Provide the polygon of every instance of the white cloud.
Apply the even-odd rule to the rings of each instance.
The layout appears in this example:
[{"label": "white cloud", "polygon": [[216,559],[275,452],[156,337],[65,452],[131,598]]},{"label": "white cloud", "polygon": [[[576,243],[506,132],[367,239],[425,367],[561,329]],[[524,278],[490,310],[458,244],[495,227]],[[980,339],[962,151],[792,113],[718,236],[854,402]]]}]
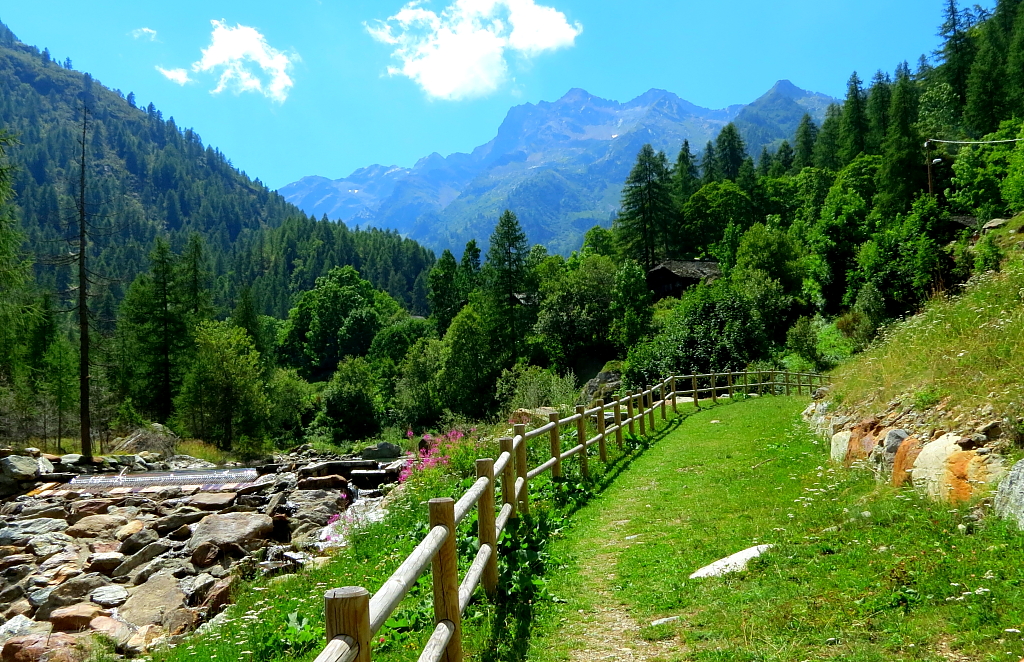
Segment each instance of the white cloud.
[{"label": "white cloud", "polygon": [[147,27],[143,27],[131,31],[129,34],[136,39],[144,38],[150,41],[155,41],[157,36],[157,31]]},{"label": "white cloud", "polygon": [[156,69],[164,76],[168,79],[180,85],[184,85],[191,81],[188,72],[184,69],[179,68],[175,69],[165,69],[157,65]]},{"label": "white cloud", "polygon": [[394,47],[392,55],[401,65],[387,68],[390,75],[403,75],[415,81],[431,97],[454,100],[484,95],[496,90],[508,78],[508,55],[513,54],[531,57],[550,50],[572,46],[582,30],[580,23],[570,24],[563,13],[551,7],[536,4],[535,0],[457,0],[438,14],[422,7],[422,0],[413,0],[392,17],[365,27],[375,40]]}]

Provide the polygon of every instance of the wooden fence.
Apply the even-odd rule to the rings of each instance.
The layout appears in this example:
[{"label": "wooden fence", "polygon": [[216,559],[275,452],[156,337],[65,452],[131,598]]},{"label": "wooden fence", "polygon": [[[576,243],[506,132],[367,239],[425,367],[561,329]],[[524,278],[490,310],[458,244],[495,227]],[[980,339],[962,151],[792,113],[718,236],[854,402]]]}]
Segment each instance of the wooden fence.
[{"label": "wooden fence", "polygon": [[[372,638],[382,627],[429,565],[432,570],[435,629],[418,659],[422,662],[462,662],[461,616],[481,581],[488,597],[494,598],[498,586],[497,541],[509,520],[530,512],[529,481],[550,469],[554,477],[562,476],[562,462],[578,455],[582,475],[589,476],[588,449],[597,443],[599,461],[608,462],[606,440],[612,437],[621,448],[625,429],[632,435],[654,431],[659,411],[661,420],[666,420],[668,405],[677,413],[682,399],[700,408],[700,398],[713,400],[738,394],[751,395],[812,393],[814,387],[826,384],[830,378],[817,374],[776,371],[747,371],[670,377],[662,382],[609,403],[599,399],[594,407],[577,406],[574,414],[565,418],[550,413],[549,422],[528,432],[523,424],[514,425],[514,436],[500,439],[500,453],[497,459],[476,459],[477,480],[458,501],[447,497],[429,500],[429,533],[373,596],[363,587],[345,587],[326,591],[325,606],[327,645],[314,662],[370,662]],[[475,506],[478,512],[479,551],[460,584],[456,543],[456,528]],[[550,443],[550,458],[531,470],[527,465],[527,440],[547,436]],[[563,452],[561,433],[564,426],[575,426],[577,445]],[[586,440],[587,420],[596,421],[597,434]],[[501,484],[501,507],[496,505],[495,484],[498,476]]]}]

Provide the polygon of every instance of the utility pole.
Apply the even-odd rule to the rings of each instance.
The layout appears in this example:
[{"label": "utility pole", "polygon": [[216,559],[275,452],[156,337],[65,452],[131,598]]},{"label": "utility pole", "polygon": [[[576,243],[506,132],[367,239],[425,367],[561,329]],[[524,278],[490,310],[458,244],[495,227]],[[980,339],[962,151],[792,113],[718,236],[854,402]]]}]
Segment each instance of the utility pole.
[{"label": "utility pole", "polygon": [[80,425],[81,453],[88,463],[92,461],[90,399],[90,359],[89,355],[90,343],[88,308],[88,290],[87,249],[88,243],[86,201],[86,169],[87,127],[88,116],[87,99],[83,99],[83,117],[80,160],[80,187],[78,205],[79,234],[78,257],[78,304],[80,343],[79,385],[80,389]]},{"label": "utility pole", "polygon": [[930,195],[934,195],[933,184],[933,176],[932,172],[933,166],[933,160],[931,155],[932,145],[931,140],[926,140],[924,146],[926,150],[928,177],[928,189]]}]

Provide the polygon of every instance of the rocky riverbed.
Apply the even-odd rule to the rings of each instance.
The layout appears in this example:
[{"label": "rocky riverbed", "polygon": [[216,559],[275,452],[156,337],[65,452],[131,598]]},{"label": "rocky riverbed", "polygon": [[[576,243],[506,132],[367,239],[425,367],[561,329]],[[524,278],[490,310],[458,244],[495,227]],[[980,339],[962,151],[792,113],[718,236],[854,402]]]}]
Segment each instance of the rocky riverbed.
[{"label": "rocky riverbed", "polygon": [[[0,503],[0,654],[2,662],[72,662],[81,659],[84,640],[98,632],[110,637],[121,654],[134,655],[178,638],[219,613],[230,601],[232,586],[240,577],[296,571],[306,565],[325,562],[323,540],[337,540],[324,529],[355,503],[362,501],[355,510],[370,511],[382,485],[395,482],[404,462],[395,446],[385,444],[365,450],[361,458],[325,455],[303,446],[258,468],[247,482],[188,484],[189,472],[214,466],[186,456],[165,457],[154,451],[106,457],[84,466],[80,456],[46,456],[34,449],[17,452],[0,450],[4,489],[18,488]],[[81,486],[72,480],[76,476],[106,471],[135,479],[102,487]],[[172,484],[153,484],[152,472],[176,472]]]}]

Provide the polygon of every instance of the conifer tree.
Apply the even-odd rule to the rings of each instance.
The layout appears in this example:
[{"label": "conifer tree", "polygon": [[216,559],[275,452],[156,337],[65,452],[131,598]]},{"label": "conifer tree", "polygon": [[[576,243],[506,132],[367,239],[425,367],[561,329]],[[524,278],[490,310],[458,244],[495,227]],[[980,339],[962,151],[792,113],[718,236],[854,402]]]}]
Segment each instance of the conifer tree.
[{"label": "conifer tree", "polygon": [[1019,118],[1024,116],[1024,5],[1021,5],[1017,12],[1010,41],[1007,58],[1007,69],[1006,94],[1009,113]]},{"label": "conifer tree", "polygon": [[795,137],[795,147],[793,168],[797,173],[804,168],[814,166],[814,150],[817,139],[818,129],[813,120],[809,114],[804,114],[797,129]]},{"label": "conifer tree", "polygon": [[744,142],[735,124],[730,122],[721,131],[716,140],[715,151],[719,168],[722,178],[735,181],[742,165],[747,156]]},{"label": "conifer tree", "polygon": [[513,359],[518,357],[523,330],[518,322],[517,308],[521,307],[517,295],[523,293],[528,279],[527,264],[529,249],[527,237],[514,213],[507,209],[501,216],[490,238],[487,255],[486,280],[490,301],[499,317],[497,340],[502,350],[511,352]]},{"label": "conifer tree", "polygon": [[921,190],[925,170],[921,142],[915,128],[917,116],[916,92],[908,71],[905,66],[897,72],[897,79],[894,85],[890,110],[890,123],[883,147],[883,157],[877,178],[876,208],[883,213],[891,216],[905,211],[909,208],[915,194]]},{"label": "conifer tree", "polygon": [[1004,56],[1000,48],[997,30],[991,19],[981,27],[978,38],[978,51],[971,68],[968,80],[966,106],[964,116],[965,123],[979,136],[996,131],[1005,112],[1005,84],[1006,72]]},{"label": "conifer tree", "polygon": [[737,185],[746,193],[752,197],[757,187],[758,179],[755,166],[752,158],[748,156],[743,162],[740,167],[736,180]]},{"label": "conifer tree", "polygon": [[874,76],[867,99],[867,109],[868,131],[866,143],[866,152],[873,154],[879,154],[887,132],[889,121],[889,107],[891,103],[891,81],[888,75],[879,70]]},{"label": "conifer tree", "polygon": [[183,309],[190,317],[189,324],[194,325],[213,316],[213,307],[210,286],[212,279],[212,273],[209,267],[203,239],[198,233],[191,233],[183,253],[178,261],[178,273],[176,277],[180,287],[180,302]]},{"label": "conifer tree", "polygon": [[258,351],[261,345],[261,326],[258,312],[255,305],[251,286],[244,286],[240,291],[237,303],[230,320],[237,326],[245,330],[251,339]]},{"label": "conifer tree", "polygon": [[941,70],[944,81],[952,87],[957,100],[957,115],[961,114],[966,105],[967,99],[968,82],[975,52],[975,46],[969,35],[969,13],[959,8],[956,0],[946,0],[943,14],[944,18],[939,34],[944,41],[937,53],[943,62]]},{"label": "conifer tree", "polygon": [[638,155],[637,161],[625,183],[622,194],[621,211],[616,223],[618,237],[626,255],[635,259],[647,270],[653,268],[665,251],[667,232],[672,225],[673,211],[665,153],[655,153],[650,144],[645,144]]},{"label": "conifer tree", "polygon": [[672,175],[672,193],[677,208],[682,206],[689,197],[701,187],[700,178],[695,156],[691,152],[688,140],[684,139]]},{"label": "conifer tree", "polygon": [[436,322],[438,334],[443,335],[462,306],[464,300],[462,289],[459,282],[459,268],[452,253],[446,248],[428,276],[429,296],[432,314]]},{"label": "conifer tree", "polygon": [[774,162],[772,154],[769,151],[767,145],[764,145],[758,160],[757,167],[757,174],[761,177],[767,177],[772,167]]},{"label": "conifer tree", "polygon": [[713,142],[709,140],[702,155],[700,167],[701,177],[701,183],[704,185],[722,180],[717,156]]},{"label": "conifer tree", "polygon": [[868,128],[868,120],[865,108],[865,95],[862,87],[862,83],[855,71],[848,80],[848,90],[841,117],[839,132],[839,158],[842,165],[848,164],[860,154],[865,151],[866,139]]},{"label": "conifer tree", "polygon": [[838,104],[831,104],[826,111],[826,115],[819,132],[815,143],[814,158],[815,167],[837,171],[841,168],[840,149],[839,139],[842,109]]},{"label": "conifer tree", "polygon": [[783,140],[774,156],[774,162],[769,171],[769,175],[776,178],[781,177],[792,170],[795,159],[795,155],[794,151],[787,140]]}]

